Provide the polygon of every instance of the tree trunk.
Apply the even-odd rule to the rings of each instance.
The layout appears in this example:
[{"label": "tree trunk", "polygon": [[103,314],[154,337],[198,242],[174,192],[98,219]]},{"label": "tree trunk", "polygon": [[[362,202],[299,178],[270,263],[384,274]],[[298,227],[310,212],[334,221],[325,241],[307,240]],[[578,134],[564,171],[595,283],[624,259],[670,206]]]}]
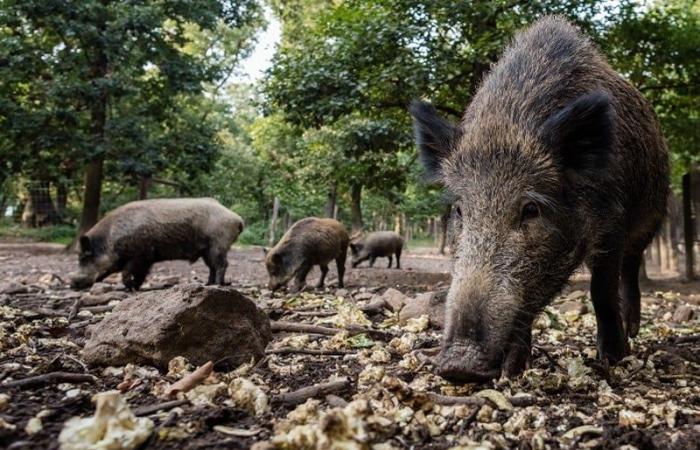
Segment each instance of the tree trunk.
[{"label": "tree trunk", "polygon": [[[103,167],[108,94],[105,89],[101,88],[99,94],[92,104],[90,110],[92,146],[100,150],[89,162],[86,169],[82,211],[79,229],[76,237],[67,249],[71,250],[76,249],[80,237],[97,223],[99,215],[102,182],[103,178]],[[91,58],[90,77],[93,83],[101,83],[108,73],[108,59],[102,43],[98,43]],[[95,25],[101,36],[105,31],[106,25],[102,19]]]},{"label": "tree trunk", "polygon": [[279,198],[275,195],[273,202],[273,208],[270,223],[269,230],[269,234],[268,245],[273,246],[276,241],[276,229],[280,206],[280,202]]},{"label": "tree trunk", "polygon": [[328,188],[326,202],[324,210],[324,216],[328,218],[335,218],[335,211],[337,199],[337,184],[335,181],[330,184]]},{"label": "tree trunk", "polygon": [[451,211],[451,205],[448,205],[445,209],[443,213],[440,218],[440,232],[439,253],[444,256],[445,250],[446,244],[449,219]]},{"label": "tree trunk", "polygon": [[66,187],[65,182],[61,181],[56,183],[56,208],[59,220],[63,221],[65,218],[65,213],[67,205],[68,195],[68,191]]},{"label": "tree trunk", "polygon": [[89,163],[86,169],[83,202],[83,206],[79,231],[77,236],[81,236],[97,223],[99,216],[99,210],[101,194],[101,187],[103,175],[103,163],[102,159],[97,159]]},{"label": "tree trunk", "polygon": [[351,187],[351,214],[352,230],[351,234],[354,235],[357,233],[361,233],[363,229],[363,224],[361,206],[361,192],[362,186],[357,183],[353,183]]},{"label": "tree trunk", "polygon": [[682,178],[683,212],[684,234],[685,258],[685,278],[690,281],[695,279],[694,268],[694,225],[692,213],[692,201],[690,189],[690,173],[685,173]]},{"label": "tree trunk", "polygon": [[150,185],[151,181],[151,177],[149,176],[141,176],[139,180],[139,200],[144,200],[148,198],[148,192]]},{"label": "tree trunk", "polygon": [[28,200],[24,207],[22,215],[22,226],[32,228],[41,227],[58,223],[58,216],[51,195],[49,181],[33,181],[29,183],[28,194]]}]

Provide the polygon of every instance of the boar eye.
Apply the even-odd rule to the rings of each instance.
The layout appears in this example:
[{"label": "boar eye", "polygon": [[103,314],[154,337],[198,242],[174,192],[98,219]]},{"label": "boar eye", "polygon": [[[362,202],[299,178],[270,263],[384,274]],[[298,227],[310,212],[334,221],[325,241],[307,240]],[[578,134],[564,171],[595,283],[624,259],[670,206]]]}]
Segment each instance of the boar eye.
[{"label": "boar eye", "polygon": [[521,219],[523,222],[527,220],[533,219],[538,217],[540,213],[538,206],[533,202],[528,202],[523,206]]}]

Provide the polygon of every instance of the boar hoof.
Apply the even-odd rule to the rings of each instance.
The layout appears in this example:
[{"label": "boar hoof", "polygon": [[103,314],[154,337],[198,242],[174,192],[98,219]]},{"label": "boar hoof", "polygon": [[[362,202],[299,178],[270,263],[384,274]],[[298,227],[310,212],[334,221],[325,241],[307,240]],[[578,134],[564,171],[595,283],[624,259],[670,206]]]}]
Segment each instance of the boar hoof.
[{"label": "boar hoof", "polygon": [[622,338],[611,342],[599,342],[598,347],[598,357],[602,360],[610,365],[614,365],[628,355],[630,350],[628,342],[626,338]]}]

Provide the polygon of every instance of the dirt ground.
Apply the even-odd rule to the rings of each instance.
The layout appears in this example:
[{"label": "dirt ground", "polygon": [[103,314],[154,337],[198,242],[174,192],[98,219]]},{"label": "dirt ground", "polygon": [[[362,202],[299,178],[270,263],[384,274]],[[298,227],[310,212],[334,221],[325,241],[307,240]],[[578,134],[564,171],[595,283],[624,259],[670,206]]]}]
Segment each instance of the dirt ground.
[{"label": "dirt ground", "polygon": [[[649,272],[654,279],[643,284],[643,316],[641,334],[632,342],[632,354],[616,367],[603,367],[595,357],[595,319],[586,289],[586,275],[580,273],[536,322],[530,368],[519,378],[498,380],[481,385],[454,385],[436,376],[430,361],[440,341],[440,331],[428,327],[424,317],[399,325],[397,314],[387,309],[367,314],[361,308],[391,286],[412,297],[423,292],[445,289],[449,282],[450,260],[424,251],[409,253],[402,258],[402,270],[386,269],[386,259],[378,260],[375,268],[348,269],[345,289],[338,289],[335,268],[330,269],[329,287],[296,295],[271,293],[265,289],[267,279],[261,248],[237,248],[230,251],[227,281],[265,309],[272,319],[342,328],[363,327],[365,334],[343,332],[335,335],[275,333],[265,359],[231,373],[216,372],[176,405],[166,405],[161,389],[195,368],[188,367],[166,374],[147,367],[132,366],[109,368],[89,367],[80,359],[86,326],[103,318],[111,304],[71,310],[85,293],[68,288],[68,274],[76,268],[77,256],[63,253],[57,245],[0,243],[0,449],[59,449],[58,436],[70,417],[91,417],[94,413],[93,394],[116,389],[125,378],[136,380],[120,395],[137,415],[150,418],[154,429],[139,449],[251,448],[388,449],[394,448],[533,449],[585,448],[700,449],[700,285]],[[143,290],[163,289],[176,283],[201,282],[209,272],[201,261],[192,265],[177,261],[155,266]],[[280,402],[280,394],[338,379],[348,378],[332,395],[319,394],[299,406]],[[253,407],[223,391],[207,398],[205,388],[243,379],[258,403]],[[16,387],[11,382],[57,371],[96,377],[84,382],[48,382]],[[121,290],[118,276],[108,278],[105,291]],[[165,405],[156,412],[143,409],[154,405]],[[313,284],[319,272],[314,271],[306,282]]]}]

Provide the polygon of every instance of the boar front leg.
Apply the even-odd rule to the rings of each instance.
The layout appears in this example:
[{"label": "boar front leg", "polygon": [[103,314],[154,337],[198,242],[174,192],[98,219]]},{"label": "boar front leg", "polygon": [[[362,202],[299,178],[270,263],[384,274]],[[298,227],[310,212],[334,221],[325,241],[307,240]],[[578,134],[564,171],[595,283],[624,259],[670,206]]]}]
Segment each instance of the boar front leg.
[{"label": "boar front leg", "polygon": [[589,266],[591,270],[591,295],[596,315],[597,325],[598,354],[600,358],[614,364],[626,356],[628,349],[627,339],[622,322],[622,317],[620,309],[620,299],[618,290],[621,268],[621,262],[620,251],[612,250],[606,253],[600,252]]},{"label": "boar front leg", "polygon": [[389,260],[387,268],[391,268],[393,260],[393,259],[392,255],[389,255],[388,258]]},{"label": "boar front leg", "polygon": [[324,285],[325,279],[329,270],[328,266],[326,265],[320,265],[321,275],[321,276],[318,282],[315,287],[318,288],[322,288]]},{"label": "boar front leg", "polygon": [[138,290],[144,282],[149,272],[151,265],[149,262],[134,258],[127,262],[122,272],[122,281],[127,290]]},{"label": "boar front leg", "polygon": [[300,292],[305,286],[305,282],[308,274],[312,267],[309,263],[304,263],[296,272],[294,285],[292,291],[293,293]]},{"label": "boar front leg", "polygon": [[627,334],[631,337],[637,336],[640,325],[640,300],[639,277],[639,272],[643,255],[625,256],[623,260],[621,277],[622,285],[622,293],[624,317],[626,322],[626,326]]}]

